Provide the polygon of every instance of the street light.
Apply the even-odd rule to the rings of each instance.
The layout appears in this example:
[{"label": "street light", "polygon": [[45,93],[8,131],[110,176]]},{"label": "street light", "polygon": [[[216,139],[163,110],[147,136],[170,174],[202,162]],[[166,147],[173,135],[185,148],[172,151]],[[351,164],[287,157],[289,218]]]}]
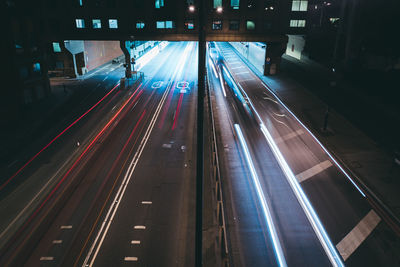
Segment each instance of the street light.
[{"label": "street light", "polygon": [[218,13],[222,13],[223,10],[221,6],[220,6],[219,7],[218,6],[216,10]]},{"label": "street light", "polygon": [[190,12],[194,12],[195,10],[195,9],[194,5],[190,5],[188,9],[189,9]]}]

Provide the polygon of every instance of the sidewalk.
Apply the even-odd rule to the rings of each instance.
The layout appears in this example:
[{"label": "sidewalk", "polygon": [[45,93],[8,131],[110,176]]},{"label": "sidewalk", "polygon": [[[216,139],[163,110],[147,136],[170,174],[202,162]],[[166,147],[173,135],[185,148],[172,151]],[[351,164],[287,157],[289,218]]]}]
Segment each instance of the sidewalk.
[{"label": "sidewalk", "polygon": [[[253,65],[239,53],[237,53],[256,75],[266,83],[296,115],[317,137],[324,145],[334,155],[361,180],[387,205],[398,218],[400,218],[400,194],[398,193],[400,188],[400,165],[396,164],[394,157],[391,153],[383,149],[383,146],[375,142],[346,119],[338,113],[343,111],[339,110],[341,102],[337,102],[337,111],[331,109],[329,117],[328,132],[321,131],[326,111],[327,104],[313,94],[308,89],[312,87],[325,86],[321,85],[320,81],[327,77],[325,71],[316,67],[307,70],[308,74],[317,78],[307,84],[307,78],[300,80],[292,77],[293,71],[289,72],[282,71],[282,73],[276,76],[266,77]],[[373,112],[380,104],[375,102],[376,106],[372,107]],[[376,109],[380,112],[388,112],[381,109]],[[338,100],[346,101],[338,96]],[[292,71],[296,66],[291,66]],[[395,130],[390,134],[395,135]],[[397,116],[393,113],[395,120]],[[382,131],[382,129],[377,129],[377,131]],[[357,119],[356,116],[351,119]],[[286,65],[291,63],[285,62]],[[323,81],[328,84],[327,80]],[[326,97],[330,97],[329,93]]]}]

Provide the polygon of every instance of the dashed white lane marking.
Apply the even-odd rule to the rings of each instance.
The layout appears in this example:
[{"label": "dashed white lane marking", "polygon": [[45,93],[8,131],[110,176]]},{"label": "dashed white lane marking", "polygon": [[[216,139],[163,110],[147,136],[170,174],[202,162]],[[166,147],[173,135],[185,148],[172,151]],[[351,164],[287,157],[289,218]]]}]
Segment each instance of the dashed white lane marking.
[{"label": "dashed white lane marking", "polygon": [[56,244],[61,244],[62,242],[62,240],[53,240],[53,242],[51,243]]},{"label": "dashed white lane marking", "polygon": [[233,69],[237,69],[246,68],[243,66],[238,66],[240,67],[235,67],[231,68],[233,71]]},{"label": "dashed white lane marking", "polygon": [[137,244],[137,245],[141,243],[141,241],[139,240],[133,240],[132,239],[131,244]]},{"label": "dashed white lane marking", "polygon": [[287,140],[291,139],[295,137],[303,134],[305,132],[301,129],[300,129],[296,131],[283,136],[284,137],[279,137],[275,139],[275,142],[278,144]]},{"label": "dashed white lane marking", "polygon": [[254,79],[252,78],[248,79],[239,80],[239,83],[249,81],[254,81]]},{"label": "dashed white lane marking", "polygon": [[146,226],[141,225],[138,225],[134,226],[134,229],[138,229],[142,230],[146,229]]},{"label": "dashed white lane marking", "polygon": [[142,201],[141,203],[145,205],[151,205],[152,203],[152,201]]},{"label": "dashed white lane marking", "polygon": [[59,228],[61,229],[72,229],[72,225],[64,225]]},{"label": "dashed white lane marking", "polygon": [[40,261],[50,261],[54,260],[54,257],[48,256],[43,256],[45,257],[40,257]]},{"label": "dashed white lane marking", "polygon": [[127,261],[138,261],[138,257],[125,257],[124,260]]},{"label": "dashed white lane marking", "polygon": [[325,160],[327,161],[322,162],[303,172],[297,175],[296,176],[297,179],[299,183],[300,183],[306,180],[323,171],[333,165],[332,164],[329,160]]},{"label": "dashed white lane marking", "polygon": [[335,246],[344,260],[345,262],[352,254],[370,234],[374,230],[381,220],[381,218],[376,214],[374,210],[371,210],[340,242]]}]

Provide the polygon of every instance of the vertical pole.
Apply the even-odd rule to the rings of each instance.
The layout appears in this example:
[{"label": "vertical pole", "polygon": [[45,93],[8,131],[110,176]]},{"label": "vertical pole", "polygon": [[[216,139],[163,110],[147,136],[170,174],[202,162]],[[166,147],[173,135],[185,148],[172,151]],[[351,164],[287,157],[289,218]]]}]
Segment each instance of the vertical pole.
[{"label": "vertical pole", "polygon": [[199,46],[198,53],[198,90],[197,113],[197,148],[196,171],[196,209],[195,242],[195,267],[202,267],[202,235],[203,189],[203,151],[204,133],[203,129],[204,117],[204,106],[205,84],[205,59],[206,53],[204,20],[205,9],[204,0],[199,0],[198,14],[199,36],[198,42]]},{"label": "vertical pole", "polygon": [[74,68],[74,72],[76,77],[76,79],[79,75],[77,71],[77,67],[75,54],[73,52],[72,55]]}]

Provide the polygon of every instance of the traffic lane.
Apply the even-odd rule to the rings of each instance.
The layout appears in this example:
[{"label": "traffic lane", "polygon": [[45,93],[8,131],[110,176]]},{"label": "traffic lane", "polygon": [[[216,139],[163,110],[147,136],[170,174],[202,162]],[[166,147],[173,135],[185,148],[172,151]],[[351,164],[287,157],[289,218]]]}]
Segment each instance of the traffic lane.
[{"label": "traffic lane", "polygon": [[249,182],[250,174],[244,160],[241,156],[240,149],[234,138],[235,135],[230,115],[230,107],[231,103],[224,100],[222,87],[218,86],[219,82],[212,73],[209,65],[207,63],[210,82],[210,88],[212,96],[214,115],[219,156],[224,204],[227,219],[226,222],[230,261],[241,266],[278,266],[273,250],[273,247],[267,234],[267,230],[260,215],[257,198]]},{"label": "traffic lane", "polygon": [[[140,263],[152,266],[193,266],[194,252],[193,246],[194,232],[194,206],[195,158],[193,147],[195,143],[193,112],[182,112],[186,115],[179,122],[186,125],[185,131],[171,131],[171,123],[165,123],[164,129],[168,129],[169,135],[157,130],[153,133],[145,150],[134,173],[134,178],[127,188],[128,192],[122,202],[108,234],[102,246],[95,262],[95,266],[108,266],[112,263],[121,263],[125,261],[125,257],[137,257]],[[144,225],[146,229],[134,229],[134,227]],[[169,109],[168,117],[172,117],[173,109]],[[136,240],[141,241],[139,245],[131,243]],[[142,202],[152,201],[150,205]],[[153,257],[156,251],[158,257]]]},{"label": "traffic lane", "polygon": [[[106,95],[110,94],[110,90],[118,83],[118,78],[112,76],[109,80],[105,81],[108,77],[101,80],[91,79],[81,83],[75,82],[67,86],[67,97],[69,98],[64,104],[53,111],[53,114],[40,125],[40,129],[30,135],[29,143],[25,144],[22,142],[16,142],[16,153],[20,154],[7,169],[1,168],[2,178],[1,187],[4,187],[3,179],[13,178],[12,183],[8,184],[6,189],[2,191],[1,197],[5,195],[17,187],[24,179],[21,175],[26,176],[30,176],[26,172],[32,164],[28,166],[22,166],[33,156],[39,151],[56,136],[65,129],[65,127],[73,122]],[[115,89],[105,101],[109,101],[119,92]],[[15,175],[18,177],[10,177]],[[71,91],[73,92],[71,96]]]},{"label": "traffic lane", "polygon": [[[171,68],[164,68],[161,70],[165,71],[169,71],[169,70],[173,71],[173,69]],[[155,78],[157,78],[156,80],[152,80],[149,84],[154,85],[155,82],[153,82],[158,80],[158,77]],[[163,78],[167,81],[171,79],[171,77],[165,77]],[[77,247],[81,248],[81,244],[77,243]],[[161,89],[156,89],[160,91],[164,90],[163,89],[162,87]],[[156,86],[152,86],[152,88],[159,88]],[[82,247],[82,251],[86,249],[86,250],[88,249],[84,247],[83,249]],[[166,61],[171,62],[171,60],[169,59]],[[172,83],[168,83],[168,86],[172,85],[170,84]],[[90,237],[89,235],[88,239],[94,237]],[[85,253],[84,257],[86,255]],[[161,68],[161,65],[160,66]]]},{"label": "traffic lane", "polygon": [[[343,218],[342,214],[355,214],[359,216],[348,216],[344,222],[347,226],[342,229],[337,229],[338,225],[333,224],[328,226],[342,232],[353,227],[361,220],[364,213],[370,206],[342,173],[338,172],[338,174],[332,178],[335,182],[334,184],[328,180],[324,179],[324,194],[330,196],[330,198],[324,198],[324,204],[329,207],[332,203],[332,199],[336,199],[337,195],[332,194],[333,188],[337,189],[336,194],[340,194],[342,200],[345,200],[341,204],[341,209],[332,210],[328,215],[334,218]],[[275,128],[281,128],[281,132],[286,131],[285,135],[290,133],[291,124],[296,124],[293,118],[284,111],[282,106],[279,114],[283,114],[278,121],[272,114],[276,114],[277,110],[264,110],[259,104],[260,101],[254,100],[254,96],[266,95],[270,99],[274,100],[273,94],[263,93],[266,91],[257,77],[247,69],[247,66],[243,66],[236,75],[237,69],[231,69],[236,80],[241,86],[255,107],[258,112],[260,112],[261,118],[268,129]],[[294,174],[299,174],[304,171],[309,169],[321,162],[316,160],[315,153],[311,152],[303,142],[294,136],[289,142],[297,142],[297,147],[285,148],[285,142],[280,143],[280,148]],[[236,68],[245,63],[239,61],[235,64]],[[328,160],[327,155],[322,154],[323,158]],[[324,151],[320,147],[314,151]],[[355,207],[354,204],[359,204],[361,207]],[[321,205],[321,199],[316,201]],[[308,196],[312,192],[306,191]],[[310,181],[315,181],[313,176]],[[319,186],[320,191],[323,188]],[[310,164],[309,160],[313,161]]]},{"label": "traffic lane", "polygon": [[[302,141],[306,138],[312,138],[308,135],[304,135],[300,138],[291,138],[280,145],[281,152],[286,155],[286,159],[295,174],[304,178],[298,178],[301,185],[317,212],[320,218],[328,232],[334,244],[338,244],[372,209],[371,205],[365,199],[354,187],[339,169],[328,158],[322,163],[328,163],[327,168],[319,170],[307,175],[302,171],[313,170],[305,167],[308,162],[316,166],[322,166],[321,162],[316,161],[315,153],[310,153],[304,148],[305,144],[315,142],[314,140]],[[363,261],[375,262],[379,254],[381,237],[376,236],[374,231],[371,235],[365,242],[370,242],[364,245],[364,250],[371,249],[367,254],[358,260]],[[286,122],[284,126],[278,124],[277,128],[286,126],[290,125],[289,115],[281,120]],[[255,91],[251,91],[249,96]],[[355,255],[351,257],[357,257],[356,253]],[[263,117],[271,117],[267,115]]]},{"label": "traffic lane", "polygon": [[[324,196],[326,200],[327,198],[326,194],[321,193],[327,191],[327,189],[320,186],[322,184],[327,187],[336,186],[334,190],[341,187],[342,191],[338,193],[333,193],[330,195],[334,196],[330,201],[332,204],[332,199],[336,199],[337,195],[341,195],[346,194],[353,196],[353,197],[349,202],[355,206],[355,211],[351,212],[351,210],[345,210],[344,214],[347,212],[347,215],[334,214],[335,212],[338,213],[343,207],[343,202],[339,201],[340,209],[335,208],[327,210],[325,206],[318,209],[324,211],[330,210],[331,217],[327,217],[330,219],[337,218],[340,220],[340,223],[334,222],[327,224],[335,228],[335,229],[329,233],[335,232],[334,236],[336,240],[341,243],[336,243],[339,250],[343,257],[344,254],[345,259],[352,259],[352,261],[367,262],[371,263],[376,261],[382,254],[382,248],[381,243],[383,242],[392,244],[389,247],[391,252],[396,250],[394,248],[398,248],[399,240],[396,238],[390,237],[390,235],[382,235],[377,229],[380,227],[384,229],[388,232],[390,232],[389,227],[385,224],[380,223],[377,227],[375,226],[367,226],[369,227],[374,227],[370,229],[373,233],[365,235],[366,241],[361,240],[361,243],[356,246],[348,246],[355,250],[355,252],[348,249],[343,251],[344,247],[346,247],[342,245],[348,243],[352,234],[356,233],[360,227],[364,224],[367,217],[371,214],[376,214],[371,210],[371,206],[366,202],[364,198],[358,195],[358,197],[354,194],[354,190],[347,179],[341,171],[334,166],[334,163],[328,160],[321,162],[313,166],[318,167],[322,165],[328,165],[324,163],[329,163],[327,169],[319,172],[315,172],[311,179],[308,179],[306,173],[311,171],[312,169],[308,169],[303,173],[299,173],[303,180],[305,177],[309,180],[302,182],[312,184],[315,191],[319,191],[320,197],[315,199],[313,202],[319,205],[323,206],[320,200]],[[290,139],[286,140],[285,139],[285,143],[293,143],[291,139],[295,135],[297,139],[301,138],[304,144],[312,144],[308,146],[311,147],[310,151],[318,151],[323,152],[321,148],[313,138],[309,135],[298,137],[298,134],[294,134]],[[289,155],[289,161],[291,156],[296,162],[298,158],[302,158],[307,150],[300,150],[299,148],[295,148],[293,145],[283,154]],[[364,252],[369,257],[362,256],[357,259],[358,251],[358,245],[365,251],[367,247],[371,250],[367,252]],[[263,93],[263,98],[268,98],[271,107],[278,103],[272,99],[273,95],[271,94]],[[253,79],[247,78],[243,83],[249,83],[254,82]],[[348,223],[348,218],[351,218],[357,223],[355,224]],[[291,126],[289,121],[281,124],[290,129],[287,125]],[[311,190],[308,190],[308,195],[313,194],[317,195],[317,192],[312,193]],[[312,162],[313,157],[308,154],[309,158],[308,160]],[[327,183],[323,183],[324,179],[327,180],[334,180]],[[249,94],[254,94],[255,90],[249,90]],[[388,261],[389,265],[398,260],[395,259],[390,262]],[[312,183],[313,179],[319,179],[316,183]],[[380,258],[379,260],[382,262],[386,260],[386,258]],[[294,151],[300,152],[296,157]],[[256,82],[254,88],[260,85]],[[380,220],[379,216],[375,215],[376,219]],[[302,145],[302,142],[298,142],[297,145]],[[347,222],[345,226],[343,225],[343,221]],[[304,138],[308,138],[308,141],[304,141]],[[344,178],[341,180],[337,178],[337,177]],[[338,224],[343,228],[339,229]],[[287,119],[286,116],[282,118]],[[289,135],[294,133],[292,131]],[[333,174],[328,172],[335,172]],[[254,80],[258,80],[256,77]],[[259,99],[261,94],[259,93]],[[273,112],[277,112],[275,109]],[[346,192],[346,189],[350,191]],[[330,202],[327,199],[326,202]],[[344,216],[345,220],[342,219]]]},{"label": "traffic lane", "polygon": [[8,155],[11,159],[15,157],[14,161],[15,163],[9,166],[3,166],[1,169],[1,186],[12,176],[22,168],[27,161],[31,158],[56,136],[70,124],[96,103],[109,92],[116,85],[110,82],[103,87],[96,87],[94,84],[84,85],[75,90],[75,92],[63,105],[52,111],[52,114],[47,117],[45,121],[35,126],[35,128],[27,140],[21,140],[15,143],[14,146],[15,155]]},{"label": "traffic lane", "polygon": [[[99,130],[99,122],[104,121],[106,117],[106,113],[112,109],[121,99],[124,95],[120,95],[112,101],[107,104],[103,102],[93,111],[93,114],[88,114],[89,120],[84,118],[66,132],[32,162],[20,176],[15,177],[15,184],[20,184],[14,190],[14,184],[10,184],[9,186],[4,188],[4,192],[9,190],[12,192],[5,192],[0,205],[0,214],[2,214],[3,219],[1,223],[1,232],[3,244],[7,239],[6,235],[10,237],[15,230],[23,223],[24,219],[32,212],[35,207],[45,196],[51,189],[59,179],[58,176],[62,173],[83,150],[86,144],[93,135],[96,130]],[[77,142],[80,142],[80,146],[77,146]]]},{"label": "traffic lane", "polygon": [[255,168],[260,179],[261,187],[270,206],[272,211],[272,216],[277,229],[281,244],[285,252],[286,260],[289,266],[311,266],[317,264],[321,266],[331,266],[330,262],[308,219],[299,203],[290,186],[285,175],[281,169],[262,133],[258,124],[254,119],[249,118],[247,113],[238,111],[245,109],[239,104],[235,110],[237,111],[235,115],[237,122],[241,127],[249,149]]},{"label": "traffic lane", "polygon": [[[75,171],[68,177],[69,181],[76,181],[74,185],[74,189],[64,206],[64,209],[59,213],[55,223],[52,224],[48,233],[43,233],[44,236],[41,243],[45,247],[37,246],[35,252],[30,259],[37,264],[40,258],[50,252],[47,248],[53,245],[51,240],[58,240],[57,236],[51,235],[55,232],[58,233],[66,231],[59,228],[63,225],[73,225],[74,228],[67,231],[71,237],[79,227],[79,222],[85,214],[90,206],[92,200],[100,188],[104,187],[104,181],[110,177],[108,171],[113,163],[119,148],[124,144],[122,140],[126,140],[126,137],[115,136],[115,133],[119,133],[118,129],[114,129],[109,136],[96,145],[95,151],[91,151],[87,157]],[[57,263],[62,258],[61,256],[66,250],[61,250],[61,255],[55,254]],[[61,246],[68,247],[70,239],[66,238]],[[132,122],[126,119],[119,124],[122,126],[127,122],[129,127]],[[125,136],[130,133],[128,128],[122,131]],[[65,192],[62,189],[68,186],[65,184],[60,189],[60,195]]]},{"label": "traffic lane", "polygon": [[[146,99],[148,98],[148,95],[153,95],[155,94],[153,93],[150,94],[150,91],[153,92],[157,89],[150,88],[150,89],[145,91],[145,92],[149,91],[146,96],[146,93],[143,94],[143,98]],[[158,104],[159,99],[160,98],[155,98],[157,99],[152,99],[152,103],[153,107],[157,102]],[[81,201],[81,206],[83,202],[84,203],[91,202],[89,201]],[[127,133],[130,131],[124,130],[121,132]],[[90,196],[92,194],[86,194],[86,196]],[[138,105],[138,107],[140,111],[140,107]],[[132,110],[129,110],[129,112],[132,112]],[[116,140],[119,140],[118,136]],[[90,199],[92,197],[86,197]],[[80,210],[82,210],[82,207],[80,207]],[[140,102],[140,99],[137,101]],[[100,166],[104,166],[106,165],[102,165]],[[151,84],[151,83],[152,82],[148,83]],[[151,114],[151,112],[148,113]],[[146,101],[141,101],[144,102]],[[110,146],[113,147],[115,146]],[[75,209],[70,209],[73,210]],[[81,216],[76,216],[79,217]],[[107,167],[106,168],[107,170]]]},{"label": "traffic lane", "polygon": [[[194,214],[195,206],[194,199],[195,165],[195,136],[194,132],[195,112],[195,93],[191,90],[185,94],[181,118],[177,123],[177,127],[173,130],[175,107],[179,104],[180,89],[175,87],[176,92],[172,99],[173,104],[169,107],[166,120],[161,129],[157,128],[151,135],[148,145],[143,154],[134,173],[134,178],[127,188],[129,192],[123,200],[97,257],[95,262],[95,266],[108,266],[113,263],[128,261],[125,257],[137,258],[140,264],[145,264],[151,266],[193,266],[194,254],[193,242],[194,236]],[[192,65],[188,75],[195,76],[195,69]],[[135,229],[135,226],[142,226],[146,229]],[[156,250],[158,257],[153,257]],[[192,56],[196,54],[193,48]],[[195,82],[189,80],[189,84]]]},{"label": "traffic lane", "polygon": [[[226,101],[229,107],[227,113],[231,115],[229,117],[230,124],[238,123],[242,128],[255,164],[255,167],[261,179],[261,186],[266,194],[269,204],[272,208],[275,221],[288,264],[298,266],[314,264],[317,262],[322,265],[330,265],[329,261],[304,213],[285,178],[271,151],[267,151],[263,148],[268,146],[255,119],[249,117],[242,104],[238,102],[226,85]],[[273,251],[268,235],[268,230],[263,215],[263,211],[260,207],[250,176],[246,174],[249,189],[245,196],[248,198],[253,197],[255,208],[250,209],[259,211],[253,218],[259,219],[263,229],[262,233],[267,238],[263,241],[266,251]],[[249,243],[244,244],[242,259],[246,259],[250,255],[252,256],[257,253],[245,250],[250,247],[260,246],[260,243],[254,243],[254,240],[248,240]],[[255,255],[260,257],[259,263],[267,262],[265,258],[267,252],[263,255]],[[241,191],[247,187],[242,184],[239,187]],[[282,200],[282,195],[285,195],[286,201]],[[213,85],[218,88],[218,82]],[[239,155],[243,153],[238,149]],[[242,168],[248,168],[245,164]],[[232,177],[231,172],[227,176]],[[222,96],[220,101],[224,101]],[[250,222],[250,217],[246,217]],[[295,223],[288,223],[286,222],[297,222]],[[254,228],[255,224],[250,226]],[[272,252],[272,257],[275,257]],[[212,77],[215,82],[217,81]]]}]

